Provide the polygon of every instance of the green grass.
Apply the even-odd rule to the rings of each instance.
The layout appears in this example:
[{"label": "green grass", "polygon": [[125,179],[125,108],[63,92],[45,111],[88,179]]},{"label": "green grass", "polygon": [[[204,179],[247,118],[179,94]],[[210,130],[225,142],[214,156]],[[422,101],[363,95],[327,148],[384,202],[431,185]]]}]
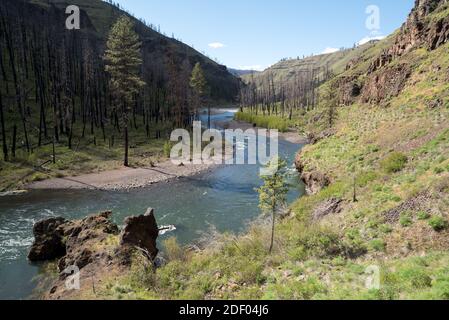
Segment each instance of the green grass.
[{"label": "green grass", "polygon": [[265,116],[261,114],[257,115],[247,111],[242,112],[237,112],[235,116],[235,120],[247,122],[256,125],[254,126],[270,129],[276,129],[282,132],[286,132],[295,125],[295,121],[290,121],[289,119],[274,115],[269,115],[271,116],[265,115]]},{"label": "green grass", "polygon": [[403,154],[398,152],[395,152],[391,154],[381,162],[381,168],[387,173],[396,173],[402,171],[405,167],[408,161],[408,157]]},{"label": "green grass", "polygon": [[436,231],[439,232],[444,230],[448,228],[449,226],[449,222],[444,218],[439,216],[435,216],[431,218],[430,218],[428,222],[431,227]]},{"label": "green grass", "polygon": [[[81,124],[77,124],[74,129],[74,136],[71,149],[68,148],[67,136],[62,135],[59,143],[55,145],[56,157],[56,163],[51,162],[53,152],[50,140],[44,140],[44,144],[40,147],[37,146],[37,136],[30,136],[30,143],[34,148],[29,154],[23,146],[16,151],[16,158],[6,162],[0,159],[0,190],[22,189],[27,183],[55,177],[75,176],[80,174],[93,173],[122,167],[124,150],[122,137],[118,132],[106,131],[106,140],[104,140],[100,130],[96,129],[94,135],[86,131],[86,136],[81,139],[82,128]],[[139,129],[130,129],[130,165],[136,167],[149,166],[153,162],[162,161],[166,159],[163,151],[165,140],[154,138],[157,129],[164,130],[169,130],[161,125],[151,125],[150,138],[147,137],[143,126],[139,123]],[[113,147],[110,141],[111,135],[115,135]],[[18,142],[23,139],[21,131],[19,131]],[[31,126],[36,119],[30,118]],[[44,162],[48,163],[39,169]]]}]

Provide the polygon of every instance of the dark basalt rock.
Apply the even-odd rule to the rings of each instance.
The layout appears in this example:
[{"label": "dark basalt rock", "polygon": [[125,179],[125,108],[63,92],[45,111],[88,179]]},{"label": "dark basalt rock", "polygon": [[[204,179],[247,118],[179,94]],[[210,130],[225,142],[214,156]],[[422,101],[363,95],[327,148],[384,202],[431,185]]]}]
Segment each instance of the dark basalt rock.
[{"label": "dark basalt rock", "polygon": [[343,208],[342,207],[344,201],[341,199],[335,198],[331,198],[319,204],[315,209],[312,215],[312,219],[315,221],[318,221],[328,216],[340,213],[341,212]]},{"label": "dark basalt rock", "polygon": [[301,152],[297,154],[295,160],[295,164],[296,168],[300,175],[301,180],[303,181],[306,186],[306,190],[308,194],[315,194],[327,187],[331,184],[330,178],[324,174],[316,170],[312,170],[308,171],[305,168],[305,164],[301,157]]},{"label": "dark basalt rock", "polygon": [[149,208],[144,215],[133,217],[128,217],[125,221],[125,226],[120,237],[120,246],[137,247],[145,251],[153,261],[158,254],[158,250],[156,246],[156,240],[159,234],[159,229],[156,222],[153,209]]},{"label": "dark basalt rock", "polygon": [[32,246],[28,257],[30,261],[42,261],[58,259],[59,278],[49,292],[48,298],[55,299],[62,299],[70,296],[70,291],[64,289],[65,281],[71,268],[75,267],[80,270],[80,279],[87,283],[86,279],[92,279],[108,271],[123,272],[131,267],[133,254],[137,251],[145,253],[149,260],[154,261],[158,252],[156,241],[159,231],[154,215],[153,209],[148,209],[146,214],[136,217],[130,217],[125,220],[125,227],[120,236],[120,244],[117,240],[120,233],[118,226],[110,220],[112,212],[104,212],[100,214],[87,217],[81,220],[69,221],[62,218],[52,218],[36,223],[33,229],[35,237],[35,241]]},{"label": "dark basalt rock", "polygon": [[52,260],[60,258],[66,254],[66,247],[63,241],[63,232],[60,227],[60,226],[68,222],[62,218],[52,218],[35,223],[33,229],[35,240],[29,252],[28,257],[29,260],[34,262]]}]

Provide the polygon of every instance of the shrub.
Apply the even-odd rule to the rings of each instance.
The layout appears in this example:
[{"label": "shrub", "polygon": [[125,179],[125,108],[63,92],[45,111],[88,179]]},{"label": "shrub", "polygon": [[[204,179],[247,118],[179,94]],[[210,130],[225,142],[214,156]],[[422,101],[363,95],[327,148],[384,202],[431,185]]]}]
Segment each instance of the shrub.
[{"label": "shrub", "polygon": [[449,300],[449,278],[445,275],[437,278],[432,284],[433,289],[438,297],[438,298],[447,300],[448,298]]},{"label": "shrub", "polygon": [[412,225],[413,223],[413,221],[409,213],[402,213],[400,219],[400,223],[402,227],[408,227]]},{"label": "shrub", "polygon": [[277,116],[269,115],[271,116],[265,115],[267,116],[261,115],[257,115],[247,112],[239,112],[235,114],[235,119],[241,121],[251,123],[259,127],[270,129],[276,129],[282,132],[287,132],[289,128],[295,124],[293,122],[287,119]]},{"label": "shrub", "polygon": [[163,147],[164,156],[167,158],[170,158],[171,150],[172,147],[170,141],[166,141]]},{"label": "shrub", "polygon": [[408,161],[408,160],[407,156],[399,152],[394,152],[381,161],[381,168],[387,173],[395,173],[399,172],[403,170]]},{"label": "shrub", "polygon": [[393,230],[393,229],[390,225],[386,224],[382,224],[379,228],[380,231],[384,233],[388,233],[387,234],[392,232]]},{"label": "shrub", "polygon": [[184,249],[180,246],[176,238],[172,237],[168,239],[163,241],[163,244],[165,248],[165,252],[169,261],[172,261],[177,260],[182,261],[186,258]]},{"label": "shrub", "polygon": [[359,187],[364,187],[368,185],[368,183],[372,182],[373,181],[377,178],[377,176],[376,172],[372,171],[362,172],[357,178],[357,181],[356,181]]},{"label": "shrub", "polygon": [[439,174],[443,173],[445,171],[443,167],[435,167],[434,169],[434,173],[438,175]]},{"label": "shrub", "polygon": [[415,266],[409,266],[411,267],[400,268],[397,273],[400,282],[405,283],[410,283],[411,286],[416,289],[430,287],[432,282],[432,279],[426,273],[424,268]]},{"label": "shrub", "polygon": [[447,220],[442,217],[438,216],[434,216],[429,220],[429,224],[436,232],[442,231],[448,228],[449,224]]},{"label": "shrub", "polygon": [[65,174],[61,172],[57,172],[56,175],[57,178],[64,178],[65,176]]},{"label": "shrub", "polygon": [[377,251],[385,251],[385,244],[383,240],[379,239],[375,239],[371,241],[370,244],[371,249]]},{"label": "shrub", "polygon": [[35,173],[37,174],[34,174],[31,180],[34,182],[37,182],[45,180],[45,176],[39,173]]},{"label": "shrub", "polygon": [[419,213],[418,211],[418,219],[421,220],[426,220],[430,218],[430,214],[424,211],[420,211]]}]

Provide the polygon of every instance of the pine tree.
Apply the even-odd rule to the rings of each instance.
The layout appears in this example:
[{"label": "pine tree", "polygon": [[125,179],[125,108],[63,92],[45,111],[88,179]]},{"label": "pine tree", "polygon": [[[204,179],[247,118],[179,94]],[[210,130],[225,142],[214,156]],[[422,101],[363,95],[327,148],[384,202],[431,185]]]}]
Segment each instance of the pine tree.
[{"label": "pine tree", "polygon": [[288,186],[286,180],[286,171],[287,165],[286,161],[278,157],[274,157],[264,168],[264,172],[261,176],[261,178],[265,183],[257,190],[259,194],[259,206],[264,214],[271,214],[272,220],[271,241],[269,251],[271,255],[273,249],[276,213],[285,205],[287,200]]},{"label": "pine tree", "polygon": [[134,25],[130,18],[126,16],[121,16],[112,28],[108,38],[105,56],[106,63],[105,70],[110,74],[110,84],[115,100],[115,104],[121,105],[121,118],[124,131],[125,148],[124,165],[129,167],[129,161],[128,157],[129,143],[128,125],[129,121],[129,112],[135,97],[139,92],[140,88],[145,84],[140,77],[140,67],[142,64],[141,43],[137,34],[134,30]]},{"label": "pine tree", "polygon": [[[195,109],[197,109],[199,104],[206,100],[208,95],[208,84],[200,63],[198,62],[193,68],[190,80],[190,86],[192,89],[196,98]],[[210,106],[208,106],[208,128],[210,128]]]}]

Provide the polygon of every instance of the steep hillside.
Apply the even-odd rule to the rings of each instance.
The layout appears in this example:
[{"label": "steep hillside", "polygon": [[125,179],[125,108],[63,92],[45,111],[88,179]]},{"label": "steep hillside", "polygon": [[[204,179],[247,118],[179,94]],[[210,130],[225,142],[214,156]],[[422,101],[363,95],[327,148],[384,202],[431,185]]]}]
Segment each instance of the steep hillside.
[{"label": "steep hillside", "polygon": [[250,70],[243,70],[228,68],[229,72],[238,77],[240,77],[251,74],[258,74],[259,72],[260,71]]},{"label": "steep hillside", "polygon": [[[399,95],[407,84],[416,85],[409,82],[412,77],[422,66],[429,53],[444,45],[449,38],[448,0],[417,0],[415,7],[400,30],[390,37],[388,41],[383,41],[375,47],[378,53],[373,59],[369,59],[363,54],[353,63],[347,66],[347,71],[335,80],[332,84],[333,88],[337,90],[339,102],[346,105],[356,102],[386,103],[391,98]],[[436,69],[432,71],[438,74],[441,70],[436,59]],[[426,72],[421,69],[421,73]]]},{"label": "steep hillside", "polygon": [[[228,102],[232,102],[238,94],[239,82],[232,74],[228,72],[226,67],[217,63],[201,54],[189,46],[175,39],[167,37],[147,26],[141,21],[135,19],[136,28],[143,42],[143,48],[146,65],[158,65],[166,68],[169,63],[168,59],[170,54],[174,56],[179,67],[184,67],[189,69],[185,71],[190,73],[196,63],[200,62],[205,72],[210,85],[212,98],[218,101]],[[32,4],[35,4],[47,9],[53,5],[62,11],[59,13],[65,15],[65,8],[70,5],[77,5],[83,12],[86,16],[81,28],[85,27],[95,34],[99,40],[98,46],[103,47],[110,28],[120,15],[124,14],[124,12],[106,2],[99,0],[53,0],[49,1],[45,0],[26,0]]]},{"label": "steep hillside", "polygon": [[326,72],[334,74],[339,74],[343,72],[348,64],[361,55],[372,48],[378,42],[369,42],[369,43],[350,49],[345,49],[334,53],[318,55],[304,58],[292,59],[284,60],[277,63],[262,72],[258,73],[253,76],[249,75],[245,75],[242,77],[246,83],[253,81],[259,86],[268,76],[272,76],[275,83],[279,86],[283,83],[290,83],[294,81],[295,77],[301,77],[305,72],[309,72],[314,69],[316,70],[316,77],[323,78]]}]

